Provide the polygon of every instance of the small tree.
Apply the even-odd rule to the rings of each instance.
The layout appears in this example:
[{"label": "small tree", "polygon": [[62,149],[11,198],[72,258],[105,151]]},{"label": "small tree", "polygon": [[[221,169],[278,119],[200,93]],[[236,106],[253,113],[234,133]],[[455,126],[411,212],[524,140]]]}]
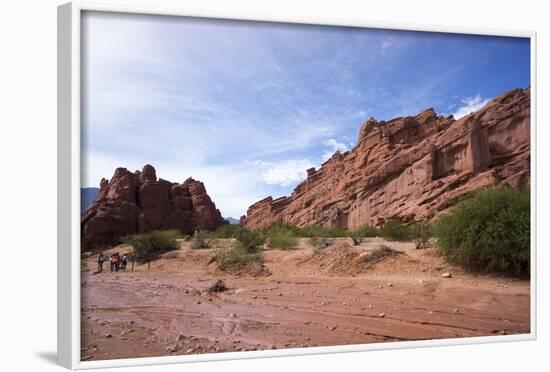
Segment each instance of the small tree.
[{"label": "small tree", "polygon": [[490,188],[477,192],[470,198],[459,203],[435,223],[435,234],[438,239],[438,245],[440,252],[452,261],[470,268],[475,268],[487,271],[524,275],[530,273],[530,196],[529,191],[523,191],[504,187],[499,188]]}]

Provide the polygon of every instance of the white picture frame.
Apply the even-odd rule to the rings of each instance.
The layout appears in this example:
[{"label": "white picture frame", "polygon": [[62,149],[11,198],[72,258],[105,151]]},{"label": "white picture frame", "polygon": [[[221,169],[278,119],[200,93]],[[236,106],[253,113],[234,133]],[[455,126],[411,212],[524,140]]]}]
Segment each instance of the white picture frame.
[{"label": "white picture frame", "polygon": [[[83,369],[224,360],[234,359],[259,358],[394,349],[533,340],[537,337],[536,290],[537,267],[536,262],[536,195],[537,185],[536,162],[536,114],[537,110],[536,67],[536,32],[530,31],[479,29],[407,24],[395,24],[357,19],[351,20],[308,17],[288,17],[257,14],[204,11],[162,7],[150,7],[75,1],[58,7],[58,13],[58,311],[58,361],[62,366],[72,369]],[[82,11],[93,11],[200,17],[323,25],[352,26],[386,29],[524,37],[531,40],[531,248],[531,299],[530,334],[495,336],[355,345],[318,347],[303,349],[271,350],[180,356],[170,356],[93,361],[81,361],[80,354],[80,212],[80,156],[81,48],[80,26]]]}]

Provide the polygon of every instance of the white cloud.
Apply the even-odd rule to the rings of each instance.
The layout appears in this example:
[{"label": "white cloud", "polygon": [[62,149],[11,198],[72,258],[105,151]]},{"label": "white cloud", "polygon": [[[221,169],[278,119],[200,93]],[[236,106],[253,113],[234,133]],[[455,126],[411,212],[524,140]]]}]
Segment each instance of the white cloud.
[{"label": "white cloud", "polygon": [[486,105],[490,100],[490,98],[484,99],[478,94],[472,97],[467,97],[462,100],[463,106],[459,107],[453,115],[455,119],[459,119],[467,115],[480,109]]},{"label": "white cloud", "polygon": [[386,49],[392,46],[393,42],[391,41],[384,41],[382,44],[382,49]]},{"label": "white cloud", "polygon": [[273,162],[257,161],[253,163],[258,165],[263,169],[261,173],[262,180],[266,183],[271,185],[288,186],[295,184],[305,179],[307,174],[306,170],[315,166],[315,164],[308,159],[291,159],[278,162]]},{"label": "white cloud", "polygon": [[323,161],[325,161],[332,157],[335,152],[337,151],[344,152],[348,150],[349,148],[347,144],[339,142],[332,138],[330,139],[324,143],[325,145],[331,147],[331,149],[329,150],[325,150],[323,153],[322,157]]},{"label": "white cloud", "polygon": [[327,141],[324,143],[328,146],[331,146],[334,151],[339,151],[344,152],[348,150],[348,146],[344,143],[341,143],[336,140],[332,138]]}]

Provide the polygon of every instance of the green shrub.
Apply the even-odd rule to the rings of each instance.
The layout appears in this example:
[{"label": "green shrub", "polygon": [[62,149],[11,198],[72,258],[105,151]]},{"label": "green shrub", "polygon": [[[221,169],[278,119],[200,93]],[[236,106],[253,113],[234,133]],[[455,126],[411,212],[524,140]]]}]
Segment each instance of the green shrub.
[{"label": "green shrub", "polygon": [[297,245],[297,241],[296,237],[292,235],[287,232],[281,232],[277,233],[269,234],[270,247],[277,249],[287,250],[295,248]]},{"label": "green shrub", "polygon": [[328,228],[318,225],[311,225],[306,227],[299,229],[298,236],[314,238],[315,237],[332,236],[331,233]]},{"label": "green shrub", "polygon": [[243,249],[248,253],[256,253],[260,251],[265,239],[263,234],[257,231],[252,231],[244,229],[240,229],[236,235],[237,242],[238,241]]},{"label": "green shrub", "polygon": [[470,268],[479,269],[489,272],[500,272],[521,275],[530,273],[530,196],[528,191],[521,191],[509,188],[489,188],[476,193],[472,198],[461,202],[451,209],[450,213],[440,218],[435,225],[434,231],[438,241],[438,245],[442,254],[452,261]]},{"label": "green shrub", "polygon": [[177,239],[181,237],[179,231],[175,230],[156,230],[150,232],[132,235],[122,238],[123,242],[132,246],[133,250],[133,254],[132,255],[136,262],[141,263],[149,263],[163,253],[172,250],[178,249]]},{"label": "green shrub", "polygon": [[238,225],[234,224],[226,224],[219,227],[215,230],[208,233],[208,237],[212,239],[223,239],[236,238],[237,234],[243,229]]},{"label": "green shrub", "polygon": [[267,241],[268,241],[271,248],[287,250],[288,249],[292,249],[296,247],[297,243],[296,235],[299,229],[292,225],[286,224],[275,224],[266,229],[263,230],[263,234]]},{"label": "green shrub", "polygon": [[334,237],[348,237],[350,236],[350,232],[348,230],[341,228],[330,228],[332,229],[328,229],[329,235],[327,236]]},{"label": "green shrub", "polygon": [[387,220],[381,229],[381,234],[385,239],[390,240],[401,241],[405,241],[410,239],[410,232],[407,226],[406,226],[400,221],[396,219]]},{"label": "green shrub", "polygon": [[261,252],[257,252],[251,253],[240,241],[236,241],[229,247],[224,247],[216,249],[214,252],[215,261],[219,268],[223,271],[248,264],[254,262],[261,262],[262,258]]},{"label": "green shrub", "polygon": [[418,221],[409,227],[410,236],[415,243],[416,249],[421,249],[429,247],[429,241],[432,236],[432,229],[429,223],[425,221]]},{"label": "green shrub", "polygon": [[380,236],[380,230],[375,227],[373,227],[367,224],[364,224],[352,231],[351,234],[352,235],[365,238],[366,237],[375,237]]}]

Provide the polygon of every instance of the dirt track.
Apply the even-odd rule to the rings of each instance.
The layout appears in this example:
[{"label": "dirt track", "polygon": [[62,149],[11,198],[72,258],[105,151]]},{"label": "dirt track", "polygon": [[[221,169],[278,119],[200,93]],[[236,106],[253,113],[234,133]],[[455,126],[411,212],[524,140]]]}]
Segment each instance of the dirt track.
[{"label": "dirt track", "polygon": [[[529,281],[470,274],[448,264],[431,250],[415,250],[412,243],[385,242],[377,238],[352,249],[365,253],[381,243],[405,253],[385,260],[367,269],[339,267],[311,258],[312,250],[304,238],[296,251],[264,251],[265,264],[271,275],[254,277],[249,275],[235,276],[218,272],[215,263],[207,265],[212,254],[210,250],[192,250],[182,241],[180,250],[147,266],[136,266],[135,271],[115,272],[108,271],[95,275],[96,255],[83,260],[82,285],[82,360],[90,360],[281,348],[304,347],[523,333],[529,332],[530,316]],[[212,295],[206,290],[218,279],[222,279],[229,289]],[[129,247],[118,247],[112,251],[124,252]],[[441,277],[446,272],[452,273],[451,279]]]}]

